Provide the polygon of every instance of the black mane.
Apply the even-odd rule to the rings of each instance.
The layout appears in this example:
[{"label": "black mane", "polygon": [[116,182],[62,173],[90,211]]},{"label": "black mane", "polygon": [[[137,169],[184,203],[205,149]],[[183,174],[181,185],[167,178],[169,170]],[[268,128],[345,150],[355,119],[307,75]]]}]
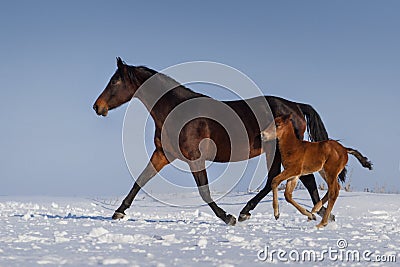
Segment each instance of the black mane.
[{"label": "black mane", "polygon": [[135,79],[138,79],[137,83],[142,84],[148,79],[155,75],[158,75],[159,79],[164,83],[166,88],[171,88],[167,85],[177,85],[173,90],[172,88],[171,93],[180,98],[187,98],[203,96],[208,97],[204,95],[196,92],[192,90],[181,84],[171,77],[165,74],[145,66],[132,66],[128,65],[128,74],[131,82],[135,82]]}]

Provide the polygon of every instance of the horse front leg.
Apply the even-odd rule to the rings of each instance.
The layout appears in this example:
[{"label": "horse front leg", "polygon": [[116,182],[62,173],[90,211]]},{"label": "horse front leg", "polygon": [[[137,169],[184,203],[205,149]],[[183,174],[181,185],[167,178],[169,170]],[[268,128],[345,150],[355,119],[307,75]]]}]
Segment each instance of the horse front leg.
[{"label": "horse front leg", "polygon": [[296,178],[289,179],[287,182],[284,194],[285,198],[287,202],[292,204],[299,212],[308,217],[309,220],[316,220],[316,217],[312,213],[308,211],[294,200],[292,195],[295,188],[296,188],[297,184],[298,177],[294,177]]},{"label": "horse front leg", "polygon": [[165,166],[170,163],[169,162],[162,150],[155,150],[152,155],[150,160],[146,167],[138,177],[129,193],[122,202],[119,208],[113,213],[112,219],[122,219],[125,215],[125,210],[130,207],[135,197],[141,188],[152,178]]},{"label": "horse front leg", "polygon": [[205,162],[190,163],[190,167],[196,182],[200,195],[204,201],[208,204],[215,214],[218,217],[224,221],[228,225],[236,225],[236,218],[230,214],[226,214],[226,212],[215,203],[211,196],[209,188],[208,181],[207,173],[205,167]]},{"label": "horse front leg", "polygon": [[250,215],[250,211],[254,209],[258,204],[271,190],[271,183],[273,178],[280,174],[281,170],[281,155],[280,155],[278,147],[276,145],[275,155],[272,154],[274,153],[267,153],[270,152],[266,150],[267,164],[271,165],[268,172],[268,176],[266,184],[263,189],[259,192],[250,200],[248,202],[245,206],[240,212],[240,214],[238,220],[241,222],[246,220],[250,218],[251,214]]},{"label": "horse front leg", "polygon": [[278,192],[278,187],[280,183],[293,177],[299,175],[295,173],[293,173],[290,171],[285,170],[277,176],[272,179],[271,188],[272,186],[273,198],[273,204],[274,216],[276,220],[279,219],[280,214],[279,211]]}]

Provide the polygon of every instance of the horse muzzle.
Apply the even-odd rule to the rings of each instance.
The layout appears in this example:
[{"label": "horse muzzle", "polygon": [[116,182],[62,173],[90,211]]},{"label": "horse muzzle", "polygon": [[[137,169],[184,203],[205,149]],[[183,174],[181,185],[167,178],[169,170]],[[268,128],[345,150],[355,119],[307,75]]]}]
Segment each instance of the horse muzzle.
[{"label": "horse muzzle", "polygon": [[262,131],[260,135],[261,135],[261,140],[264,142],[266,142],[276,139],[276,135],[274,134],[272,134],[266,131]]},{"label": "horse muzzle", "polygon": [[108,113],[108,109],[107,105],[106,105],[99,103],[96,102],[93,106],[94,111],[95,109],[96,114],[100,116],[100,115],[106,117]]}]

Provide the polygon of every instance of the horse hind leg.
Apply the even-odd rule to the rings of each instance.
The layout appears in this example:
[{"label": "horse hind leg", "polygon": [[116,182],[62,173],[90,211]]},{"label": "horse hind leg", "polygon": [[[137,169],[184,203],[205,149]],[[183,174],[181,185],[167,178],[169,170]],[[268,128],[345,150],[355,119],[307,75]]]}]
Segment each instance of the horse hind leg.
[{"label": "horse hind leg", "polygon": [[205,162],[194,164],[190,166],[197,185],[198,187],[199,193],[203,200],[208,204],[215,214],[218,217],[224,221],[228,225],[236,225],[236,218],[230,214],[226,214],[226,212],[215,203],[211,196],[209,188],[208,181],[207,173],[205,167]]},{"label": "horse hind leg", "polygon": [[316,220],[316,217],[295,201],[293,200],[292,195],[293,192],[296,187],[298,181],[298,177],[296,177],[287,181],[287,182],[284,195],[287,202],[291,204],[302,214],[308,217],[309,220]]},{"label": "horse hind leg", "polygon": [[[315,178],[313,174],[309,174],[300,177],[300,181],[301,181],[308,191],[311,197],[312,201],[314,205],[318,203],[320,200],[318,191],[317,186],[315,180]],[[321,216],[322,218],[325,213],[325,207],[322,206],[320,210],[317,214]],[[329,220],[331,221],[335,221],[335,216],[332,214],[331,213]]]},{"label": "horse hind leg", "polygon": [[332,179],[328,184],[328,193],[327,191],[328,199],[328,205],[326,209],[326,211],[321,221],[317,226],[317,228],[325,227],[328,223],[329,216],[331,212],[339,194],[340,186],[338,183],[337,179],[337,175],[336,175],[329,177]]},{"label": "horse hind leg", "polygon": [[[327,191],[323,198],[315,204],[311,212],[312,214],[320,212],[321,208],[323,208],[323,205],[327,202],[328,198],[328,192],[330,191]],[[325,171],[322,169],[319,173],[323,179],[327,182],[326,177]],[[325,209],[324,212],[325,214]]]},{"label": "horse hind leg", "polygon": [[[320,212],[320,211],[323,206],[328,200],[328,192],[330,191],[327,191],[327,192],[324,196],[319,202],[315,204],[311,212],[312,213],[314,214]],[[330,219],[329,219],[330,221],[332,220]],[[332,216],[331,214],[330,217]],[[325,211],[326,213],[326,210]]]}]

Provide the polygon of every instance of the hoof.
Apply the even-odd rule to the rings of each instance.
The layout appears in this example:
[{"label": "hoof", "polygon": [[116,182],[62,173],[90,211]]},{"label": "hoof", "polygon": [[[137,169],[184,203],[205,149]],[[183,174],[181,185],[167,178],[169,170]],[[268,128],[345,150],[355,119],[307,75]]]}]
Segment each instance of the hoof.
[{"label": "hoof", "polygon": [[[325,212],[326,209],[324,207],[320,209],[321,210],[317,212],[318,215],[322,217],[324,216]],[[334,222],[335,220],[335,215],[334,215],[331,213],[328,219],[329,222]]]},{"label": "hoof", "polygon": [[125,214],[122,212],[115,211],[112,217],[112,219],[113,219],[115,220],[124,218]]},{"label": "hoof", "polygon": [[245,221],[246,220],[250,219],[251,215],[252,214],[249,213],[245,214],[240,214],[238,218],[238,221],[241,222]]},{"label": "hoof", "polygon": [[308,216],[308,221],[315,220],[316,220],[316,216],[313,214],[310,215],[312,216]]},{"label": "hoof", "polygon": [[315,226],[319,229],[324,227],[328,224],[319,223],[319,224]]},{"label": "hoof", "polygon": [[236,218],[233,216],[229,214],[226,216],[226,220],[225,221],[227,225],[234,226],[236,223]]},{"label": "hoof", "polygon": [[279,213],[276,215],[274,215],[275,219],[278,220],[280,215]]}]

